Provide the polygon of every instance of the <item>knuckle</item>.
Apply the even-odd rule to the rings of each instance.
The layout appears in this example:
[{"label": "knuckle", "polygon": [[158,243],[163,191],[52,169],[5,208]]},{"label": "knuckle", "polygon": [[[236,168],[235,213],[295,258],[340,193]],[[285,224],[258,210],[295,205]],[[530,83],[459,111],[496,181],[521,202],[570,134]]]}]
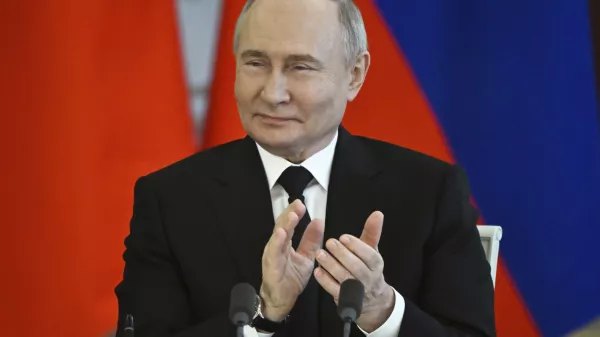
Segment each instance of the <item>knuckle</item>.
[{"label": "knuckle", "polygon": [[377,254],[377,258],[376,265],[378,268],[378,269],[383,270],[384,266],[384,261],[381,255]]},{"label": "knuckle", "polygon": [[355,279],[356,277],[354,275],[347,271],[345,271],[344,274],[343,278],[340,281],[340,283],[342,283],[347,280],[351,279]]},{"label": "knuckle", "polygon": [[374,254],[370,260],[369,263],[373,268],[374,270],[378,270],[383,268],[383,260],[379,254]]}]

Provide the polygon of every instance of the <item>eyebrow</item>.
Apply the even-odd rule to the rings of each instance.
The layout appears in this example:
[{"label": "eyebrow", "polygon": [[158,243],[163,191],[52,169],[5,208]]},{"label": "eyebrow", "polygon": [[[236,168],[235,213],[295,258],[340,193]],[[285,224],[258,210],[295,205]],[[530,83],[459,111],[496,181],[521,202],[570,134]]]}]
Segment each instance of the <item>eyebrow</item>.
[{"label": "eyebrow", "polygon": [[241,58],[249,58],[253,57],[264,58],[268,58],[267,54],[264,52],[257,50],[246,50],[241,54]]},{"label": "eyebrow", "polygon": [[322,62],[313,56],[309,54],[293,54],[286,57],[286,63],[299,62],[305,62],[310,63],[314,65],[319,68],[322,68],[323,66]]},{"label": "eyebrow", "polygon": [[[291,54],[286,57],[285,61],[286,63],[301,62],[305,62],[310,63],[314,65],[319,68],[321,68],[324,66],[322,62],[315,57],[309,54]],[[264,52],[259,50],[255,50],[251,49],[252,50],[245,50],[241,55],[241,59],[250,58],[254,58],[252,57],[258,58],[269,59],[268,55]]]}]

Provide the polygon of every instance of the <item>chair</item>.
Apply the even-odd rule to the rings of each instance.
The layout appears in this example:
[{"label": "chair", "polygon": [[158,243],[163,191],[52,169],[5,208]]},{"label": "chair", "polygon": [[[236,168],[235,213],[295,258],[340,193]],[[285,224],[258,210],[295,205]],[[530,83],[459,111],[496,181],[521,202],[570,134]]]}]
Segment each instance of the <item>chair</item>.
[{"label": "chair", "polygon": [[478,228],[481,240],[485,253],[487,259],[490,265],[491,269],[491,274],[494,286],[495,288],[495,282],[500,242],[502,235],[502,229],[500,226],[486,225],[480,225],[476,227]]}]

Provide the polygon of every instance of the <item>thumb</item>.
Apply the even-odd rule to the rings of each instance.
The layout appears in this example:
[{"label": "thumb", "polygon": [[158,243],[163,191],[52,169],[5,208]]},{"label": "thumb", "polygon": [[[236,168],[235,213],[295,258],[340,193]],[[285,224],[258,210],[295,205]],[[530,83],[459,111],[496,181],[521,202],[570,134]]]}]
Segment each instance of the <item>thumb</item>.
[{"label": "thumb", "polygon": [[374,211],[368,218],[366,222],[361,235],[360,240],[364,242],[376,250],[381,237],[384,217],[383,213],[379,211]]},{"label": "thumb", "polygon": [[298,246],[297,253],[298,253],[312,260],[316,258],[317,253],[318,253],[322,246],[324,235],[324,224],[323,220],[319,219],[313,219],[307,227]]}]

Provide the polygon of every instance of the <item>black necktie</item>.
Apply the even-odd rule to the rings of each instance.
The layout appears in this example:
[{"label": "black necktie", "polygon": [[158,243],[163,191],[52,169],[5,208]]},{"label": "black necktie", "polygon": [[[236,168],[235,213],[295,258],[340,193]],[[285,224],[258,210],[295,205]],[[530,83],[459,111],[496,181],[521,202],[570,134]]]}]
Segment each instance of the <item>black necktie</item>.
[{"label": "black necktie", "polygon": [[[312,174],[305,168],[301,166],[290,166],[282,173],[278,180],[279,183],[289,195],[288,201],[290,204],[297,199],[300,199],[302,203],[305,203],[303,192],[313,178]],[[306,210],[305,214],[300,220],[294,232],[292,243],[294,249],[297,249],[299,243],[306,228],[311,220],[308,210]]]},{"label": "black necktie", "polygon": [[[290,336],[305,337],[314,337],[319,335],[318,319],[319,315],[318,294],[318,284],[312,274],[308,284],[298,298],[290,315]],[[290,204],[298,198],[304,203],[304,199],[303,192],[313,178],[312,174],[305,168],[301,166],[289,166],[282,174],[277,182],[285,189],[289,196],[288,201]],[[308,208],[296,227],[292,239],[292,245],[296,250],[306,228],[311,220],[309,213]]]}]

